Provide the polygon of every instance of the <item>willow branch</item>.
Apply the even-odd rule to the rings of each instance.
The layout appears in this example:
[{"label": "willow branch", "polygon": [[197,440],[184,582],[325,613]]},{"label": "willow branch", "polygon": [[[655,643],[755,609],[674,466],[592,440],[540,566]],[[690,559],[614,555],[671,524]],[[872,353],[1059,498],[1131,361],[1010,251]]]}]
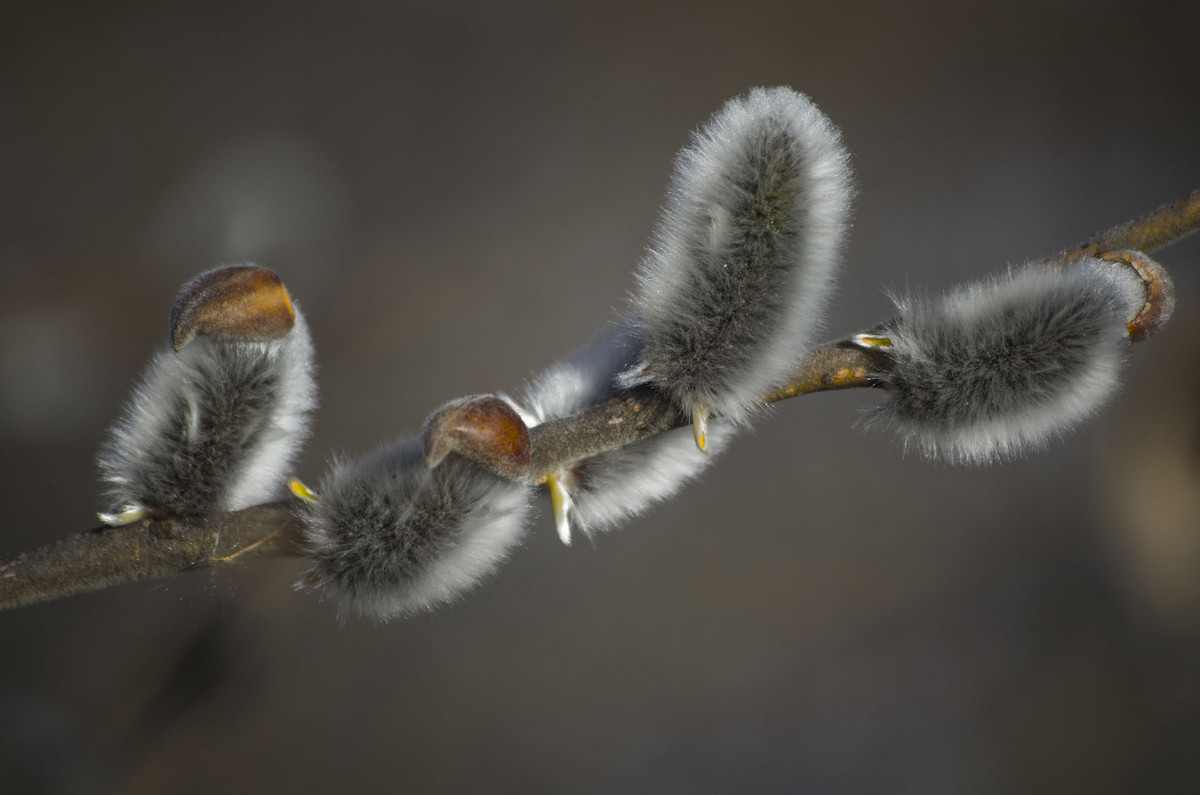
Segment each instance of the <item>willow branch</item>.
[{"label": "willow branch", "polygon": [[1159,208],[1137,219],[1110,228],[1101,232],[1084,242],[1060,252],[1050,259],[1055,262],[1070,263],[1087,256],[1094,256],[1107,252],[1130,250],[1148,254],[1184,238],[1200,229],[1200,188],[1183,198]]},{"label": "willow branch", "polygon": [[[284,501],[198,519],[144,520],[122,527],[102,527],[0,562],[0,611],[125,583],[162,578],[260,555],[303,555],[295,504]],[[573,416],[531,428],[532,471],[543,473],[564,468],[581,459],[627,445],[687,423],[677,404],[648,388],[641,386]],[[813,351],[791,385],[766,398],[769,403],[812,392],[866,386],[866,374],[875,357],[842,343],[834,343]]]},{"label": "willow branch", "polygon": [[[125,527],[97,529],[0,563],[0,611],[69,595],[94,591],[122,583],[159,578],[265,554],[302,554],[297,516],[288,503],[274,503],[201,519],[145,520]],[[690,423],[673,401],[648,387],[638,387],[573,416],[542,424],[530,430],[532,449],[530,472],[541,474],[561,469],[583,459]],[[1066,264],[1086,256],[1126,250],[1150,252],[1176,241],[1200,229],[1200,189],[1141,218],[1105,230],[1088,241],[1052,256],[1047,262]],[[865,348],[846,339],[824,345],[811,352],[788,384],[763,398],[770,403],[817,392],[877,386],[873,376],[887,368],[891,359],[882,351]]]},{"label": "willow branch", "polygon": [[10,609],[75,594],[91,592],[123,583],[167,577],[183,572],[231,562],[257,554],[296,554],[298,550],[298,521],[286,504],[275,503],[194,520],[144,520],[124,527],[104,527],[78,535],[0,563],[0,609]]},{"label": "willow branch", "polygon": [[[548,422],[530,429],[533,450],[530,471],[538,475],[566,468],[577,461],[634,443],[654,435],[691,424],[691,417],[684,414],[676,403],[650,387],[637,387],[570,417]],[[827,344],[809,353],[789,384],[764,397],[764,402],[772,403],[809,393],[874,386],[870,373],[886,366],[887,357],[880,353],[863,349],[843,340]]]}]

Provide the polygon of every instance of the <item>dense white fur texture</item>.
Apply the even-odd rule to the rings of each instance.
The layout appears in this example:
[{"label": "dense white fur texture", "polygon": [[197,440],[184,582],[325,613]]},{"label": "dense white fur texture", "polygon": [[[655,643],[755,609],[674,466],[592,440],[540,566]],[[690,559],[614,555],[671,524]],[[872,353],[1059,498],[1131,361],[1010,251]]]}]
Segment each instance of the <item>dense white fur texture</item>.
[{"label": "dense white fur texture", "polygon": [[663,214],[639,273],[634,306],[645,348],[624,383],[650,382],[669,392],[687,409],[700,409],[740,424],[763,405],[761,397],[782,382],[814,341],[832,289],[848,222],[853,191],[849,158],[837,129],[806,96],[782,87],[754,90],[725,104],[693,137],[692,143],[678,155]]},{"label": "dense white fur texture", "polygon": [[[596,455],[554,474],[570,499],[569,526],[557,528],[565,544],[570,541],[570,524],[590,535],[596,531],[616,527],[659,501],[669,498],[689,480],[698,476],[725,447],[734,434],[731,425],[718,421],[710,427],[708,455],[697,449],[690,429],[676,429],[617,450]],[[530,382],[517,409],[531,426],[571,415],[614,396],[617,391],[616,378],[636,357],[641,347],[634,329],[626,322],[599,335],[589,347],[551,367]]]},{"label": "dense white fur texture", "polygon": [[312,341],[302,312],[295,306],[295,326],[280,339],[264,342],[195,337],[176,353],[168,344],[156,351],[97,456],[104,495],[118,509],[135,508],[157,517],[200,516],[222,511],[232,511],[280,498],[284,481],[307,435],[317,395]]},{"label": "dense white fur texture", "polygon": [[318,585],[334,598],[343,617],[353,612],[384,621],[423,610],[451,600],[496,568],[521,538],[527,522],[532,487],[497,477],[454,455],[432,470],[425,466],[421,439],[406,439],[359,459],[336,461],[318,489],[319,500],[307,509],[303,525]]},{"label": "dense white fur texture", "polygon": [[1029,265],[995,278],[958,288],[937,299],[914,297],[895,298],[901,316],[881,333],[891,339],[895,366],[880,377],[889,392],[887,402],[867,415],[867,422],[893,428],[902,436],[906,448],[916,448],[926,457],[961,464],[980,464],[1007,459],[1041,448],[1096,412],[1116,391],[1129,340],[1125,324],[1140,310],[1145,294],[1141,280],[1128,268],[1099,260],[1085,260],[1068,269]]}]

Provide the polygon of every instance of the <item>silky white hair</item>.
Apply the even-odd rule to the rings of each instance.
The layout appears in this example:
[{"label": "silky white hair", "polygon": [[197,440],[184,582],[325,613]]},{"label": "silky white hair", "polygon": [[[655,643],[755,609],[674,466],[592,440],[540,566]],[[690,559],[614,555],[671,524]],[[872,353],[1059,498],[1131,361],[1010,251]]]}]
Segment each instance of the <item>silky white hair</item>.
[{"label": "silky white hair", "polygon": [[310,578],[335,600],[343,618],[353,612],[384,621],[449,602],[494,570],[520,540],[528,519],[532,487],[498,477],[457,456],[451,456],[431,470],[425,466],[423,444],[416,438],[398,441],[357,460],[336,460],[318,488],[319,499],[307,507],[302,521],[309,554],[317,561]]},{"label": "silky white hair", "polygon": [[786,87],[758,88],[730,101],[694,134],[691,144],[678,154],[662,217],[639,273],[633,304],[644,346],[623,383],[653,383],[680,401],[686,411],[701,410],[740,424],[763,405],[762,396],[785,380],[814,340],[832,289],[848,222],[853,191],[849,158],[836,128],[807,97]]},{"label": "silky white hair", "polygon": [[878,333],[891,341],[894,367],[878,376],[889,393],[885,403],[867,414],[866,423],[893,428],[901,437],[906,449],[915,448],[925,457],[960,464],[980,464],[1013,458],[1042,448],[1096,412],[1117,390],[1128,344],[1127,326],[1145,301],[1144,285],[1130,269],[1097,259],[1087,259],[1069,268],[1029,265],[996,277],[955,289],[936,299],[909,296],[893,298],[901,315]]},{"label": "silky white hair", "polygon": [[[690,430],[680,428],[579,461],[566,470],[554,473],[569,499],[568,517],[555,517],[569,523],[558,527],[561,540],[569,544],[571,523],[589,535],[599,530],[611,529],[675,494],[686,482],[698,476],[725,447],[734,434],[731,425],[719,421],[712,426],[707,454],[697,449]],[[617,375],[628,368],[642,347],[636,335],[636,325],[627,320],[599,334],[591,345],[533,378],[525,388],[521,403],[509,400],[531,426],[572,415],[614,396],[618,392]]]},{"label": "silky white hair", "polygon": [[308,433],[317,395],[313,347],[306,320],[294,303],[294,326],[282,337],[264,342],[197,336],[175,352],[168,343],[155,352],[97,455],[104,495],[114,507],[113,513],[100,515],[107,523],[121,523],[121,516],[192,517],[237,510],[283,497],[283,484]]}]

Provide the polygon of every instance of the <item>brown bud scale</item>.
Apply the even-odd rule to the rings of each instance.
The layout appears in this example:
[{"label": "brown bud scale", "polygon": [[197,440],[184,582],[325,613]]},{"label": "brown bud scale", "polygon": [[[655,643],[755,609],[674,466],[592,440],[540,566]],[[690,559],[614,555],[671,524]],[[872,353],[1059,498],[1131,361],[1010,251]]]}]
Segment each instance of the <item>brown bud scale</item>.
[{"label": "brown bud scale", "polygon": [[171,346],[178,351],[197,335],[252,341],[263,341],[280,338],[292,330],[295,320],[295,312],[287,291],[278,275],[268,269],[251,265],[237,265],[217,269],[201,275],[184,286],[170,312]]},{"label": "brown bud scale", "polygon": [[488,395],[460,399],[447,404],[427,419],[423,435],[426,464],[429,468],[434,468],[451,453],[457,453],[501,477],[517,480],[528,476],[532,452],[532,445],[528,427],[512,407],[502,399]]}]

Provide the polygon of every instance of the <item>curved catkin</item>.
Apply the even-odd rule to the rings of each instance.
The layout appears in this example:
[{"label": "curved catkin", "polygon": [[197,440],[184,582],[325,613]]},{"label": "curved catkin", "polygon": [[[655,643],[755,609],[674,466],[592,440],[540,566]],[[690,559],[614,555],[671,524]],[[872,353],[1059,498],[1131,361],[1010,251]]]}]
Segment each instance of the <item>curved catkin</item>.
[{"label": "curved catkin", "polygon": [[813,341],[830,294],[848,220],[852,191],[850,166],[837,129],[808,98],[787,88],[759,89],[729,102],[695,133],[691,144],[679,154],[662,218],[640,270],[634,304],[644,348],[623,383],[649,382],[667,391],[695,416],[717,415],[740,424],[762,405],[762,396],[785,379]]},{"label": "curved catkin", "polygon": [[156,517],[196,517],[224,511],[233,511],[279,498],[291,465],[306,438],[316,397],[312,342],[302,312],[288,302],[295,319],[289,331],[276,339],[256,340],[196,336],[176,351],[167,343],[154,354],[97,456],[104,495],[115,508],[101,517],[106,523],[119,524],[147,514]]},{"label": "curved catkin", "polygon": [[[557,531],[564,543],[570,543],[572,526],[588,534],[615,527],[675,494],[686,482],[700,475],[733,436],[733,428],[726,423],[716,422],[709,433],[708,455],[698,450],[688,429],[675,429],[613,451],[598,454],[552,474],[555,505]],[[541,373],[526,386],[519,408],[530,426],[572,415],[608,399],[617,393],[616,377],[635,360],[642,347],[631,324],[626,322],[597,336],[590,346]]]},{"label": "curved catkin", "polygon": [[917,448],[924,456],[959,464],[979,464],[1011,458],[1045,446],[1099,409],[1117,389],[1128,341],[1125,324],[1139,310],[1144,295],[1134,275],[1099,260],[1088,260],[1066,270],[1034,265],[1011,271],[1003,276],[957,289],[937,299],[908,297],[895,299],[901,316],[880,334],[890,339],[894,367],[878,376],[889,394],[885,403],[867,415],[867,423],[894,428],[907,448]]},{"label": "curved catkin", "polygon": [[498,566],[521,537],[527,521],[532,487],[500,478],[454,455],[431,470],[425,466],[422,440],[408,438],[360,459],[335,462],[318,489],[319,499],[305,510],[303,525],[309,553],[316,562],[310,578],[336,601],[343,617],[353,612],[382,621],[409,614],[452,600]]}]

